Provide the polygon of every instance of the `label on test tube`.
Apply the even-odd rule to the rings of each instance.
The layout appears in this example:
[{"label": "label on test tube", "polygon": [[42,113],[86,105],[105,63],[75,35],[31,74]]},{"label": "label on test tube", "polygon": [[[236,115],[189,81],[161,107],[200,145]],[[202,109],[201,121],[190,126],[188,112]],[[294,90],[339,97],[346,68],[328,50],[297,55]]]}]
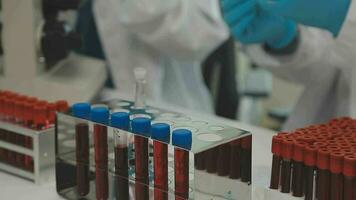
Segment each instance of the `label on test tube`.
[{"label": "label on test tube", "polygon": [[176,146],[174,151],[174,155],[175,183],[175,191],[176,199],[188,199],[189,197],[189,150],[191,149],[192,141],[192,135],[191,131],[184,129],[179,129],[172,132],[172,144]]}]

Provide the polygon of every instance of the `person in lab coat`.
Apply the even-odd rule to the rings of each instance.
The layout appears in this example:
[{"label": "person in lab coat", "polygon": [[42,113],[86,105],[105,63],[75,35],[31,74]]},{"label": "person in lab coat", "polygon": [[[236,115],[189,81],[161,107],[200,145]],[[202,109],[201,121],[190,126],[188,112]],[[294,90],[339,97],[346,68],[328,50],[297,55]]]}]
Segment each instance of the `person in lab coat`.
[{"label": "person in lab coat", "polygon": [[213,106],[209,92],[204,84],[201,69],[201,63],[206,57],[229,37],[229,31],[222,18],[217,0],[191,0],[187,1],[177,0],[94,0],[94,15],[105,54],[109,64],[113,81],[119,93],[134,95],[135,83],[133,68],[138,67],[143,67],[147,69],[148,98],[156,102],[164,102],[203,112],[213,112]]},{"label": "person in lab coat", "polygon": [[[305,88],[293,112],[286,123],[284,128],[288,130],[316,123],[324,122],[334,117],[343,116],[349,116],[356,117],[356,3],[348,0],[268,0],[222,0],[224,18],[236,40],[243,44],[243,48],[253,61],[259,65],[268,67],[275,74],[283,78],[303,85]],[[302,24],[298,26],[297,22]]]}]

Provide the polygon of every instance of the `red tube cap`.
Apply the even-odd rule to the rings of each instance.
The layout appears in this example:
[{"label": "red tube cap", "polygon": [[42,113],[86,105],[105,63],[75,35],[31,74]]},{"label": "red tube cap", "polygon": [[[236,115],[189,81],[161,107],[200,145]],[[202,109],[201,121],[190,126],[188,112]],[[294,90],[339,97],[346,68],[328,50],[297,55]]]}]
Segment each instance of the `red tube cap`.
[{"label": "red tube cap", "polygon": [[294,144],[293,159],[295,161],[299,162],[303,162],[304,151],[305,145],[304,143],[299,142],[295,142]]},{"label": "red tube cap", "polygon": [[329,169],[330,157],[330,153],[328,149],[326,148],[320,148],[322,149],[318,149],[317,156],[317,166],[319,169],[323,169],[324,170]]},{"label": "red tube cap", "polygon": [[69,108],[68,102],[64,100],[60,100],[56,102],[57,111],[60,112],[67,112]]},{"label": "red tube cap", "polygon": [[344,161],[343,174],[348,177],[356,177],[356,156],[354,155],[347,155],[344,157]]},{"label": "red tube cap", "polygon": [[285,159],[292,159],[293,155],[294,140],[288,139],[284,139],[282,143],[282,157]]},{"label": "red tube cap", "polygon": [[279,135],[275,135],[274,137],[273,135],[272,142],[272,146],[271,148],[272,154],[279,156],[281,156],[281,148],[283,140],[283,139],[284,138]]},{"label": "red tube cap", "polygon": [[317,151],[316,147],[310,146],[306,146],[304,150],[304,164],[311,167],[315,166],[317,157]]},{"label": "red tube cap", "polygon": [[335,174],[338,174],[343,172],[343,168],[344,154],[342,152],[338,151],[332,151],[330,155],[330,171]]}]

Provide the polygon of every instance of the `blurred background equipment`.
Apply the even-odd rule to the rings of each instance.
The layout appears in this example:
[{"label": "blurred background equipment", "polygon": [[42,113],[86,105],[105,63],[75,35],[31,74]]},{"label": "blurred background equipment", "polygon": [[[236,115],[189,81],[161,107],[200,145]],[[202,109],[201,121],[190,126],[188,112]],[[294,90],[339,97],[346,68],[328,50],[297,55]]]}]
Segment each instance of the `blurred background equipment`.
[{"label": "blurred background equipment", "polygon": [[2,68],[2,76],[0,76],[0,88],[12,90],[26,94],[30,94],[40,98],[51,100],[63,98],[68,99],[69,102],[91,100],[103,85],[107,77],[105,64],[100,60],[73,53],[72,50],[81,48],[82,42],[81,35],[72,30],[70,21],[75,21],[76,17],[71,10],[79,8],[81,1],[77,0],[30,0],[4,0],[2,3],[2,28],[4,56],[4,64]]}]

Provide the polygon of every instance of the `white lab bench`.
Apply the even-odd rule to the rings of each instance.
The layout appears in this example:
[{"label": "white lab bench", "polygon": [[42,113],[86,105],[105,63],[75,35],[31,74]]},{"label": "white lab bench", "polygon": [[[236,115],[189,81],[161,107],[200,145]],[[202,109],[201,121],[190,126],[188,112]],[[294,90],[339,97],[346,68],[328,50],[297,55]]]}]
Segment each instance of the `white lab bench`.
[{"label": "white lab bench", "polygon": [[[249,131],[253,134],[253,152],[252,163],[253,167],[252,172],[252,199],[257,200],[264,200],[264,188],[268,187],[269,183],[271,162],[272,156],[270,152],[272,136],[276,132],[262,128],[252,126],[235,121],[212,116],[204,115],[200,118],[204,118],[210,120],[214,120],[231,126]],[[33,200],[45,199],[46,200],[51,200],[64,199],[57,195],[55,183],[55,175],[53,174],[52,180],[47,183],[41,185],[37,185],[29,181],[0,171],[0,199]],[[179,112],[187,113],[188,115],[199,116],[199,114],[188,111],[183,111],[180,108]]]}]

